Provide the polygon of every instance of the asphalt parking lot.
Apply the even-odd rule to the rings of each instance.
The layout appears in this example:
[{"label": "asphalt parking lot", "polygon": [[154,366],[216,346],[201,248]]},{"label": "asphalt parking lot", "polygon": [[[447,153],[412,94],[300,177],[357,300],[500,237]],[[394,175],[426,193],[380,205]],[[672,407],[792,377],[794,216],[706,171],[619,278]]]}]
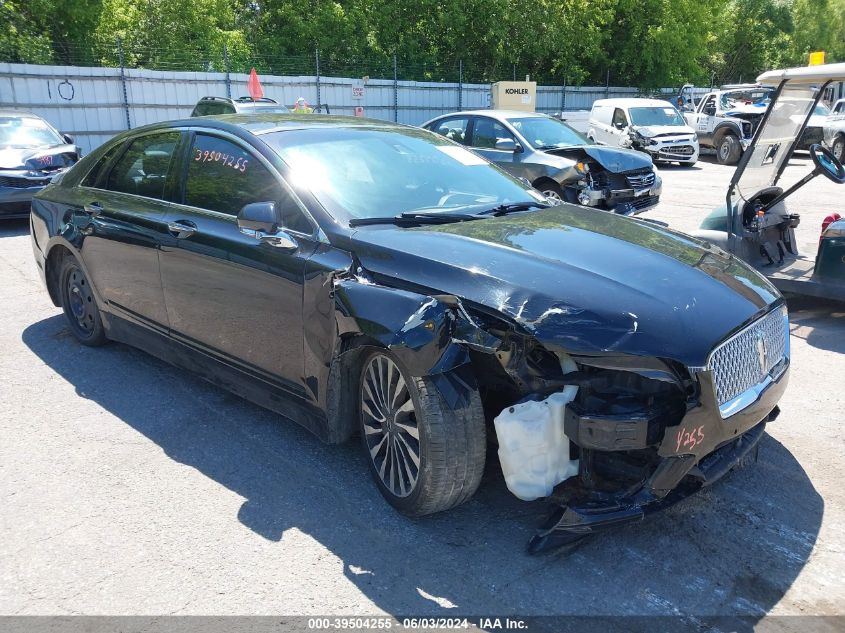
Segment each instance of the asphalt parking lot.
[{"label": "asphalt parking lot", "polygon": [[[545,509],[542,503],[521,503],[507,491],[493,452],[481,490],[471,502],[452,512],[414,521],[403,518],[382,501],[356,443],[329,448],[297,426],[138,351],[118,344],[92,350],[76,343],[40,283],[32,257],[26,221],[0,223],[0,504],[0,614],[473,614],[602,614],[683,615],[693,624],[702,615],[845,614],[845,490],[842,485],[844,445],[845,306],[808,300],[791,302],[793,370],[780,415],[761,444],[758,462],[735,472],[716,486],[660,515],[596,538],[569,555],[526,556],[524,546]],[[664,201],[648,215],[689,231],[721,201],[732,170],[704,160],[692,168],[663,167]],[[844,208],[845,189],[820,178],[795,196],[790,208],[803,214],[798,243],[813,249],[823,216]],[[784,180],[791,182],[810,169],[808,159],[797,159]]]}]

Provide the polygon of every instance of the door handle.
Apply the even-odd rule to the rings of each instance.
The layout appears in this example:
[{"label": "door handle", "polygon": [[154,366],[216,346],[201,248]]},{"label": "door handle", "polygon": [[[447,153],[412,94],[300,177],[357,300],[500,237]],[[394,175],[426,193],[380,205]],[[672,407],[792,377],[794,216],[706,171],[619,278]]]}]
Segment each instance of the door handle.
[{"label": "door handle", "polygon": [[92,202],[92,203],[84,205],[83,209],[86,214],[93,218],[99,216],[103,212],[103,208],[100,203],[96,202]]},{"label": "door handle", "polygon": [[185,239],[197,232],[197,226],[192,222],[182,220],[168,223],[168,231],[178,239]]}]

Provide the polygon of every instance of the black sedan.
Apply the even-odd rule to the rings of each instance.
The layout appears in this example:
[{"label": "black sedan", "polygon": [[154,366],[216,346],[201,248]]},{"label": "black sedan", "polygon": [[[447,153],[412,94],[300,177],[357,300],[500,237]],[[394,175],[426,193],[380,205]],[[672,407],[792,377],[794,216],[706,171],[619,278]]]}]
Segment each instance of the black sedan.
[{"label": "black sedan", "polygon": [[79,157],[79,150],[70,136],[61,134],[43,119],[31,113],[12,110],[0,110],[0,218],[28,217],[30,209],[30,200],[39,191],[56,175],[75,163]]},{"label": "black sedan", "polygon": [[552,206],[540,194],[454,142],[421,129],[356,118],[234,115],[163,123],[125,133],[92,153],[35,197],[30,223],[35,257],[53,302],[63,308],[71,332],[83,345],[96,346],[113,339],[142,348],[306,426],[326,442],[338,443],[359,433],[375,481],[385,499],[413,517],[452,508],[473,496],[484,471],[487,437],[496,438],[508,488],[523,499],[553,496],[557,505],[546,528],[531,542],[535,552],[659,509],[719,478],[756,445],[786,385],[789,364],[788,325],[782,298],[763,277],[717,248],[649,222],[568,204]]}]

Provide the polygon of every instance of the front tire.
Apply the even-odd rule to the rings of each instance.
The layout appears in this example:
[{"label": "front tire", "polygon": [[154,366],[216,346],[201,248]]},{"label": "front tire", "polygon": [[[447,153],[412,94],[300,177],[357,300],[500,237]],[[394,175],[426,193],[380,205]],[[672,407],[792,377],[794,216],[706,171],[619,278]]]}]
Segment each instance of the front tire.
[{"label": "front tire", "polygon": [[540,191],[553,205],[559,205],[565,202],[564,194],[562,188],[556,183],[549,181],[545,181],[533,186]]},{"label": "front tire", "polygon": [[385,350],[375,350],[363,358],[359,382],[358,411],[362,442],[374,480],[381,493],[390,504],[408,516],[423,516],[452,508],[465,502],[473,495],[481,481],[486,455],[485,423],[480,398],[477,391],[470,391],[468,406],[458,411],[449,409],[430,379],[413,377],[393,354]]},{"label": "front tire", "polygon": [[720,138],[716,145],[716,156],[718,164],[729,165],[734,165],[738,162],[742,152],[739,140],[733,133],[725,133]]},{"label": "front tire", "polygon": [[61,298],[61,304],[71,332],[80,343],[87,346],[99,346],[104,344],[107,340],[101,317],[91,285],[79,263],[74,257],[69,256],[62,260],[59,277]]},{"label": "front tire", "polygon": [[843,158],[845,158],[845,136],[839,135],[834,140],[832,144],[831,151],[834,156],[838,161],[842,162]]}]

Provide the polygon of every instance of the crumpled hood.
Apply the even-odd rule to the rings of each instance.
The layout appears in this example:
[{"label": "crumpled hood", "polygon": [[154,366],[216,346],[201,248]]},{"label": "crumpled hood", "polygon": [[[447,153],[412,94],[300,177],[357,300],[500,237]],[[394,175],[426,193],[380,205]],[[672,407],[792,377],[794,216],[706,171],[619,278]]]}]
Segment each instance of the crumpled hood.
[{"label": "crumpled hood", "polygon": [[651,168],[653,164],[651,158],[645,153],[628,149],[594,145],[585,145],[564,148],[545,150],[549,154],[566,157],[575,160],[589,156],[607,170],[613,173],[618,173],[647,168]]},{"label": "crumpled hood", "polygon": [[682,126],[674,125],[676,126],[634,126],[634,129],[643,136],[647,138],[652,138],[659,135],[688,135],[693,136],[696,134],[694,129],[686,125]]},{"label": "crumpled hood", "polygon": [[711,245],[649,223],[572,205],[563,205],[551,209],[459,223],[406,229],[397,227],[360,229],[353,236],[353,248],[362,266],[376,276],[379,283],[408,284],[459,297],[500,314],[524,327],[548,348],[586,354],[621,353],[673,359],[689,366],[703,366],[710,350],[727,335],[764,311],[781,296],[768,281],[743,263]]},{"label": "crumpled hood", "polygon": [[[59,166],[69,166],[78,159],[76,146],[71,143],[51,147],[29,148],[0,148],[0,169],[41,169]],[[50,162],[41,163],[38,159],[51,157]],[[71,158],[64,157],[65,154],[71,154]]]}]

